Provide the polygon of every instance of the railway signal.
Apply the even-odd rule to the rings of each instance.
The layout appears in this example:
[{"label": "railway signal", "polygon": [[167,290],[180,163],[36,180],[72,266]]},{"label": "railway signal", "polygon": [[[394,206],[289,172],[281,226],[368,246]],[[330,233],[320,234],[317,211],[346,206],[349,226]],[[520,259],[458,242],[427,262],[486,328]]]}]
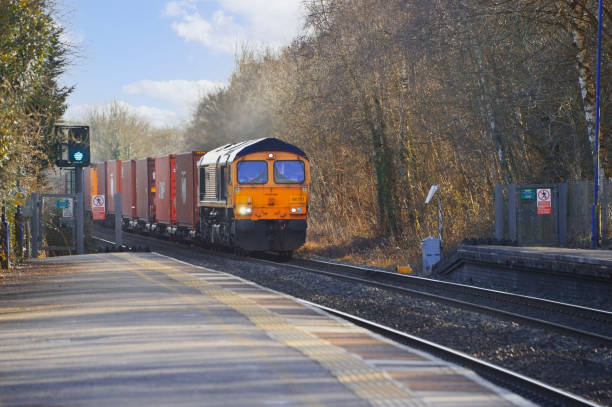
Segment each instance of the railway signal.
[{"label": "railway signal", "polygon": [[56,146],[56,165],[59,167],[85,167],[90,165],[90,149],[89,126],[81,125],[56,125],[55,130],[58,140]]}]

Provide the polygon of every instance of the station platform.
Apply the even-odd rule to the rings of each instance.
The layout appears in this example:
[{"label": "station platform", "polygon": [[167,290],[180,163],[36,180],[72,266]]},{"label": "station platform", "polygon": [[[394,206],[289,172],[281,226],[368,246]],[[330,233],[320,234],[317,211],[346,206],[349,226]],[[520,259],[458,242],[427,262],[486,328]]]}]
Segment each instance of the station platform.
[{"label": "station platform", "polygon": [[436,273],[451,281],[493,288],[513,290],[536,296],[551,294],[553,299],[574,301],[579,304],[583,301],[588,301],[583,305],[612,310],[612,250],[595,250],[546,247],[522,247],[487,245],[460,245],[454,254],[436,265]]},{"label": "station platform", "polygon": [[533,406],[531,402],[485,381],[474,373],[421,352],[396,343],[281,294],[228,274],[194,266],[153,253],[111,253],[43,259],[0,281],[0,406],[146,406],[472,406]]}]

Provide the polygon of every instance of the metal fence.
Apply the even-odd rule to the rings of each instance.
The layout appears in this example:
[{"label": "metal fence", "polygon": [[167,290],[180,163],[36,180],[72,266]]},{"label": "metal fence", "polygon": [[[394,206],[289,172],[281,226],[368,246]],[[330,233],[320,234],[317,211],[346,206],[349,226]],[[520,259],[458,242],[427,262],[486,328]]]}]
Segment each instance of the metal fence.
[{"label": "metal fence", "polygon": [[[516,241],[522,245],[589,247],[591,236],[591,209],[593,201],[593,182],[569,182],[556,184],[497,185],[495,189],[495,239]],[[612,224],[612,181],[604,181],[599,193],[599,200],[601,207],[601,235],[603,242],[612,239]],[[540,190],[550,190],[550,201],[548,211],[538,210],[538,206],[541,202],[536,193]]]}]

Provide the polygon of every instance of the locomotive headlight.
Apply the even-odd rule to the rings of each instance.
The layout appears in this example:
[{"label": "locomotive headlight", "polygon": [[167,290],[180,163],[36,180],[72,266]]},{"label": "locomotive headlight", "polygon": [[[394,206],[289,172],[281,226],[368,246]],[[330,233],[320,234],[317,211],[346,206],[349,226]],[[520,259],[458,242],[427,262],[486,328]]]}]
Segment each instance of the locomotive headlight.
[{"label": "locomotive headlight", "polygon": [[291,213],[297,213],[297,208],[291,208]]},{"label": "locomotive headlight", "polygon": [[301,214],[305,212],[303,208],[302,207],[299,207],[295,208],[291,208],[290,211],[293,214]]},{"label": "locomotive headlight", "polygon": [[238,212],[241,216],[250,215],[252,212],[252,208],[247,206],[242,206],[238,208]]}]

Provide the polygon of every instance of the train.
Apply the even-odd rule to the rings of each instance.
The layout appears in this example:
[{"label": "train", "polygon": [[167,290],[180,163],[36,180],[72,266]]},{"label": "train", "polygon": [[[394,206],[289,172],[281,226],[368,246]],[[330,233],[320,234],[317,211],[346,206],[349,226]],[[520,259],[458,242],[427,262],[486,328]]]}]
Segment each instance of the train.
[{"label": "train", "polygon": [[[134,160],[114,160],[92,164],[84,170],[84,185],[86,209],[95,222],[112,222],[119,215],[124,230],[191,242],[205,246],[229,248],[241,254],[257,252],[275,252],[288,259],[306,240],[310,177],[310,164],[307,156],[300,148],[279,139],[270,137],[224,145],[210,151],[195,151]],[[104,220],[96,220],[94,205],[104,201]],[[115,202],[116,193],[121,193],[121,202]]]}]

